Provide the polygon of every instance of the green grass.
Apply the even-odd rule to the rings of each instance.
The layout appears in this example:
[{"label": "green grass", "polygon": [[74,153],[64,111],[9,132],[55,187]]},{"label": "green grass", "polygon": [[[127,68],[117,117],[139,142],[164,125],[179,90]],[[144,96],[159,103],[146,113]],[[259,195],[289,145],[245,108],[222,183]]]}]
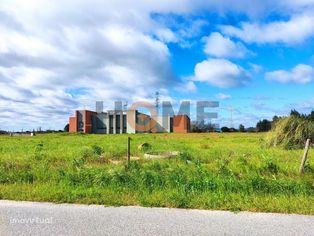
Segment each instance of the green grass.
[{"label": "green grass", "polygon": [[[301,177],[298,173],[298,168],[302,154],[302,150],[285,150],[278,148],[268,148],[264,142],[265,134],[162,134],[108,135],[59,134],[39,135],[32,137],[18,137],[0,136],[0,199],[24,200],[112,205],[131,205],[228,210],[237,211],[253,211],[314,214],[314,151],[310,150],[306,171]],[[173,159],[159,160],[147,160],[143,158],[144,151],[138,150],[138,146],[146,141],[151,147],[150,151],[180,151],[181,155]],[[138,159],[132,161],[130,166],[126,167],[126,148],[128,135],[132,138],[132,155]]]}]

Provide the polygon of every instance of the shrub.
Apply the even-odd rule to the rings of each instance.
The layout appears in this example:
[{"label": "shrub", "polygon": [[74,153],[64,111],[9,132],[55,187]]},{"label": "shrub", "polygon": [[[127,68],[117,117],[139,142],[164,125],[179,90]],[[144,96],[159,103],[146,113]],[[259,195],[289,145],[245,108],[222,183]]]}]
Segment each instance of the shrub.
[{"label": "shrub", "polygon": [[84,146],[81,150],[80,156],[85,159],[90,158],[88,157],[93,157],[95,153],[94,149],[90,147],[86,146]]},{"label": "shrub", "polygon": [[230,129],[227,127],[222,127],[221,130],[221,132],[230,132]]},{"label": "shrub", "polygon": [[103,152],[103,148],[99,147],[101,146],[93,145],[92,147],[93,153],[97,155],[101,155]]},{"label": "shrub", "polygon": [[138,146],[138,150],[143,151],[147,151],[151,149],[151,145],[149,143],[145,142],[143,143]]}]

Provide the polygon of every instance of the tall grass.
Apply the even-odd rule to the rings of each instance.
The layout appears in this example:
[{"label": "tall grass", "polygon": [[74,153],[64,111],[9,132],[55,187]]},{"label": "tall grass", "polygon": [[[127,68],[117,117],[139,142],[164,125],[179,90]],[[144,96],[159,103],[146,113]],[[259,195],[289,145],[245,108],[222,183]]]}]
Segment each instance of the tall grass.
[{"label": "tall grass", "polygon": [[314,141],[314,122],[308,119],[294,116],[283,118],[276,122],[274,127],[268,138],[268,144],[271,146],[280,146],[286,149],[291,149],[300,148],[304,147],[304,145],[307,139]]}]

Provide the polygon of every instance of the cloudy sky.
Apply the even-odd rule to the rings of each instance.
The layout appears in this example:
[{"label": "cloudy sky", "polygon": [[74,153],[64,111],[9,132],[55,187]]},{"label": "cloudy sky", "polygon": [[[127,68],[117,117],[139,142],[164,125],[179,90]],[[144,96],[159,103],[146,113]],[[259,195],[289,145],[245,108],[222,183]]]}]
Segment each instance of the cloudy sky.
[{"label": "cloudy sky", "polygon": [[[62,129],[75,109],[94,108],[95,101],[103,100],[107,108],[112,108],[114,100],[120,100],[131,103],[138,100],[153,100],[155,91],[159,91],[163,100],[171,100],[175,105],[184,100],[196,101],[201,100],[220,101],[219,120],[220,125],[236,125],[243,123],[247,126],[254,125],[260,119],[288,113],[292,107],[302,112],[310,112],[314,107],[314,0],[249,0],[238,0],[235,5],[234,0],[160,0],[156,1],[138,0],[10,0],[0,0],[0,129],[12,130],[44,128]],[[234,117],[231,121],[231,109]]]}]

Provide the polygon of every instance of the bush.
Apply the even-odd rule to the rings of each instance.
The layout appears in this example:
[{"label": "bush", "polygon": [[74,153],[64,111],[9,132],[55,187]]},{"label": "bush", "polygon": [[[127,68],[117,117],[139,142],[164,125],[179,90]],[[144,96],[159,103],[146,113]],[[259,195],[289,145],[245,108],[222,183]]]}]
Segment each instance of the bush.
[{"label": "bush", "polygon": [[151,149],[151,144],[150,144],[146,142],[143,143],[138,146],[138,150],[143,151],[147,151]]},{"label": "bush", "polygon": [[92,147],[94,154],[99,155],[103,154],[103,152],[104,152],[102,147],[95,145],[92,146]]},{"label": "bush", "polygon": [[230,129],[227,127],[222,127],[221,130],[221,132],[230,132]]},{"label": "bush", "polygon": [[303,148],[307,139],[314,140],[314,122],[308,119],[301,117],[293,116],[289,116],[291,117],[283,118],[276,122],[274,127],[268,137],[268,142],[267,142],[269,146],[280,146],[284,148],[284,149],[288,149]]},{"label": "bush", "polygon": [[95,149],[92,147],[85,146],[83,147],[82,148],[80,152],[80,156],[85,159],[90,158],[92,158],[93,157],[95,153]]}]

